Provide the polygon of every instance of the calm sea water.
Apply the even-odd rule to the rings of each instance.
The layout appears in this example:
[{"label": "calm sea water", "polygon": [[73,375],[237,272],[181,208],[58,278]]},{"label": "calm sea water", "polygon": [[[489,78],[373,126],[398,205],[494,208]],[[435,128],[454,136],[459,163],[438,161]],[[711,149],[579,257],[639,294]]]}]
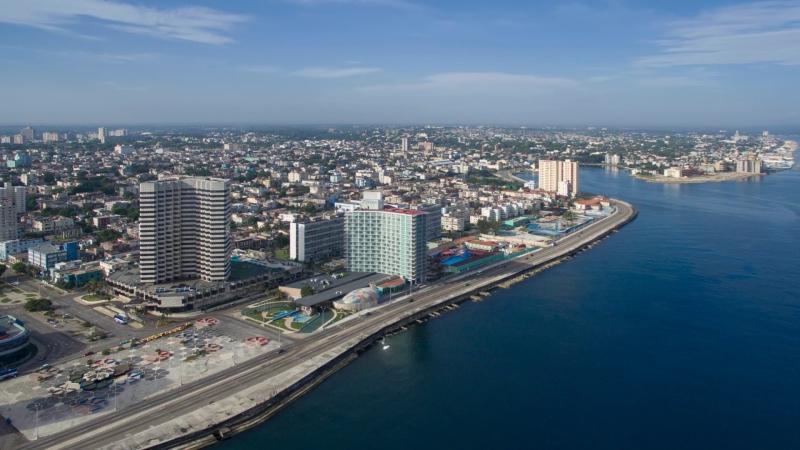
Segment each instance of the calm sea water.
[{"label": "calm sea water", "polygon": [[457,311],[391,338],[389,351],[374,348],[262,426],[218,446],[226,450],[267,448],[382,449],[714,449],[800,449],[800,186],[800,172],[796,169],[750,181],[687,185],[657,185],[634,180],[624,173],[582,168],[583,191],[602,192],[631,202],[641,211],[638,219],[597,247],[508,290],[501,290],[480,304],[467,303]]}]

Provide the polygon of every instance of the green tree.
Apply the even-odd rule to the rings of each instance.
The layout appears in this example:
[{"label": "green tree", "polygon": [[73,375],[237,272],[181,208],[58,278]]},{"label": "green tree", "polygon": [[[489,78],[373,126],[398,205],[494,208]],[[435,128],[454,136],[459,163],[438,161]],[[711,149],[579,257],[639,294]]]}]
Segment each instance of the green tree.
[{"label": "green tree", "polygon": [[56,282],[56,286],[62,289],[71,289],[74,287],[74,283],[70,280],[71,281],[68,281],[64,279],[61,279]]},{"label": "green tree", "polygon": [[305,297],[311,295],[313,295],[315,292],[312,286],[308,284],[304,284],[301,288],[301,297]]},{"label": "green tree", "polygon": [[97,232],[96,236],[100,242],[104,242],[111,241],[118,239],[121,235],[121,233],[115,230],[111,229],[105,229]]},{"label": "green tree", "polygon": [[281,234],[277,236],[276,236],[273,242],[276,247],[284,247],[289,245],[289,237],[286,236],[282,234]]},{"label": "green tree", "polygon": [[476,226],[478,230],[481,234],[491,233],[496,231],[499,227],[499,222],[486,220],[485,219],[481,219],[477,222]]},{"label": "green tree", "polygon": [[39,268],[33,265],[26,265],[26,270],[29,276],[35,277],[40,274],[39,273]]},{"label": "green tree", "polygon": [[96,293],[99,289],[99,284],[97,280],[90,280],[85,285],[87,289],[90,293]]},{"label": "green tree", "polygon": [[25,309],[30,312],[43,311],[47,311],[52,309],[52,303],[50,300],[41,298],[27,300],[24,306]]},{"label": "green tree", "polygon": [[11,267],[14,272],[18,274],[24,273],[25,272],[27,268],[25,263],[20,261],[14,263]]},{"label": "green tree", "polygon": [[135,208],[129,208],[127,211],[126,215],[129,220],[134,221],[138,220],[139,216],[139,210]]}]

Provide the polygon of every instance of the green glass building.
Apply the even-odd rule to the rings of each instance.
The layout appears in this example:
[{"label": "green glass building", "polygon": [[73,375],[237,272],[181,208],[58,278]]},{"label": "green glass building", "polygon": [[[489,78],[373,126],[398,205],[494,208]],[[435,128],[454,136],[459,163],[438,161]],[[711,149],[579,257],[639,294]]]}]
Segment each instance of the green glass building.
[{"label": "green glass building", "polygon": [[348,271],[363,272],[375,272],[401,276],[411,283],[420,283],[426,280],[427,271],[426,222],[427,216],[424,211],[389,208],[391,209],[365,209],[348,212],[345,217],[345,253]]}]

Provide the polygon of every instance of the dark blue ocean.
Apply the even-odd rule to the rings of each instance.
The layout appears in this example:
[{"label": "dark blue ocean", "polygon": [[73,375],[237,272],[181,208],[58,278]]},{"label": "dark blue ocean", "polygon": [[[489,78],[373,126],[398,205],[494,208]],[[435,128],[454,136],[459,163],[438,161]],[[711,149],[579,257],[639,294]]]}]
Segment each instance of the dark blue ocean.
[{"label": "dark blue ocean", "polygon": [[660,185],[634,180],[624,172],[612,172],[599,168],[581,168],[582,190],[607,194],[633,203],[640,211],[639,218],[596,247],[521,284],[497,292],[483,303],[466,303],[458,310],[391,338],[388,352],[375,347],[265,424],[218,446],[225,449],[529,449],[800,449],[800,172],[797,168],[755,180],[693,185]]}]

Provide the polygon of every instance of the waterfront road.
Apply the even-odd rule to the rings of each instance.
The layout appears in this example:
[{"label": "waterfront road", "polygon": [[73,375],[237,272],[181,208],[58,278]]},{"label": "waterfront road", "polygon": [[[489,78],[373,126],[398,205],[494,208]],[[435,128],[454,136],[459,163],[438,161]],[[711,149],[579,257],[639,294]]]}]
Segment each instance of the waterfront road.
[{"label": "waterfront road", "polygon": [[385,306],[363,314],[361,318],[321,331],[313,338],[294,343],[281,354],[275,352],[257,357],[205,378],[185,385],[181,388],[149,398],[117,412],[109,413],[53,435],[42,437],[22,447],[31,449],[84,448],[96,448],[113,445],[125,448],[125,438],[228,397],[244,387],[269,378],[308,360],[356,339],[366,339],[390,325],[404,320],[437,305],[443,305],[478,289],[491,286],[503,280],[573,253],[633,219],[636,211],[626,202],[614,201],[617,210],[609,216],[596,222],[580,231],[561,239],[558,244],[528,255],[491,266],[477,272],[463,275],[421,288],[411,294],[413,303],[406,297],[402,297]]}]

